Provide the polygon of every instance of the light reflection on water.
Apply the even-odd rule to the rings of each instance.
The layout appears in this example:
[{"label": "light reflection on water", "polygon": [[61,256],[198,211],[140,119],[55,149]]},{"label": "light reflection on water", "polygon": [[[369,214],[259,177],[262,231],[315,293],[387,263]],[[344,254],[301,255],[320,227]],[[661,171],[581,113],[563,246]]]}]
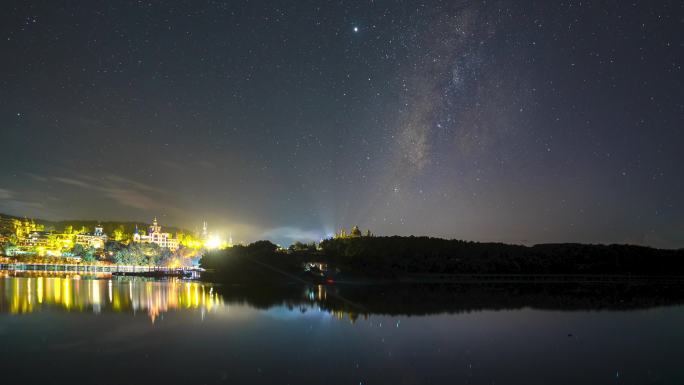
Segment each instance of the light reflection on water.
[{"label": "light reflection on water", "polygon": [[214,286],[196,281],[120,278],[103,275],[23,274],[0,271],[0,361],[7,365],[2,384],[90,383],[95,384],[213,384],[218,383],[289,384],[492,384],[678,384],[684,383],[681,360],[684,355],[684,321],[683,290],[680,286],[615,288],[611,286],[569,287],[504,286],[404,287],[369,287],[357,285]]},{"label": "light reflection on water", "polygon": [[66,274],[62,273],[46,274],[42,272],[38,274],[24,273],[16,275],[6,272],[0,272],[0,313],[23,314],[38,311],[45,307],[56,307],[68,311],[88,312],[99,313],[108,311],[119,312],[146,312],[153,323],[160,314],[176,310],[200,310],[202,314],[213,311],[222,306],[222,300],[210,284],[174,279],[158,281],[135,277],[114,277],[105,274],[93,275]]}]

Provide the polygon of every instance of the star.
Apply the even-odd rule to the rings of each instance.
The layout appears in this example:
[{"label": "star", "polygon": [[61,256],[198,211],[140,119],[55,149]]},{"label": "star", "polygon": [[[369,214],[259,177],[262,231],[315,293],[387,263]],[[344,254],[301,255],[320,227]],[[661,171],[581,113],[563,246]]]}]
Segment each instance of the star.
[{"label": "star", "polygon": [[353,30],[356,34],[359,30],[358,26],[354,26],[353,29]]}]

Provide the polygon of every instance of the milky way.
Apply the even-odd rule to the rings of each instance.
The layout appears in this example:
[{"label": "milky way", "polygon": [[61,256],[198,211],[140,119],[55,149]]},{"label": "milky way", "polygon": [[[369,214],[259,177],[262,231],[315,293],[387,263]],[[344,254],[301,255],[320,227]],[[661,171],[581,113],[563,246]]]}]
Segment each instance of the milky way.
[{"label": "milky way", "polygon": [[320,238],[339,228],[357,224],[378,234],[413,234],[522,243],[553,242],[625,242],[667,247],[684,247],[684,177],[681,145],[684,141],[683,36],[684,5],[673,2],[384,1],[364,2],[323,2],[303,1],[84,2],[70,8],[56,3],[3,2],[0,29],[0,126],[4,159],[0,168],[0,212],[53,219],[74,218],[148,220],[156,215],[165,223],[194,229],[205,219],[216,229],[245,241],[268,237],[282,243]]}]

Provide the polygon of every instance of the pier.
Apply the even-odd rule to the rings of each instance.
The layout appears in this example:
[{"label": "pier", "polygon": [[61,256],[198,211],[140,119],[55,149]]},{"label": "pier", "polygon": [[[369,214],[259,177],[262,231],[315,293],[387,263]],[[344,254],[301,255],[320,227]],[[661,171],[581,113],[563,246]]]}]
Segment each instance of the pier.
[{"label": "pier", "polygon": [[77,264],[58,264],[36,263],[0,263],[0,270],[17,271],[73,272],[80,273],[152,273],[156,272],[169,274],[180,273],[195,275],[200,273],[202,269],[195,267],[180,267],[176,268],[161,266],[145,266],[123,265],[99,265]]}]

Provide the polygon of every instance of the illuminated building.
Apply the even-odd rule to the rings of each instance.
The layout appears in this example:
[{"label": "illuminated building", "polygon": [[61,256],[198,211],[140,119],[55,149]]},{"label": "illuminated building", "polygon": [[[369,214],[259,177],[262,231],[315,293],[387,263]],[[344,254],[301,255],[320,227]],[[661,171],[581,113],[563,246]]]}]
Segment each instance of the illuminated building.
[{"label": "illuminated building", "polygon": [[374,235],[368,229],[365,234],[365,235],[362,233],[358,226],[353,226],[351,230],[348,234],[345,228],[341,229],[340,232],[334,234],[334,238],[356,238],[365,236],[370,237]]},{"label": "illuminated building", "polygon": [[96,249],[100,249],[104,248],[104,244],[107,242],[108,236],[103,232],[103,228],[99,225],[95,227],[95,231],[92,233],[77,234],[75,243],[88,247],[92,247]]},{"label": "illuminated building", "polygon": [[163,248],[168,248],[172,250],[178,249],[179,245],[179,240],[175,238],[169,233],[164,233],[161,231],[161,227],[158,223],[157,218],[155,217],[151,226],[149,226],[148,233],[145,235],[140,235],[137,226],[133,237],[133,241],[143,243],[153,243],[158,245]]},{"label": "illuminated building", "polygon": [[25,246],[41,247],[45,247],[49,245],[49,238],[51,234],[50,232],[42,231],[34,231],[29,233],[27,237],[19,241],[20,245]]}]

